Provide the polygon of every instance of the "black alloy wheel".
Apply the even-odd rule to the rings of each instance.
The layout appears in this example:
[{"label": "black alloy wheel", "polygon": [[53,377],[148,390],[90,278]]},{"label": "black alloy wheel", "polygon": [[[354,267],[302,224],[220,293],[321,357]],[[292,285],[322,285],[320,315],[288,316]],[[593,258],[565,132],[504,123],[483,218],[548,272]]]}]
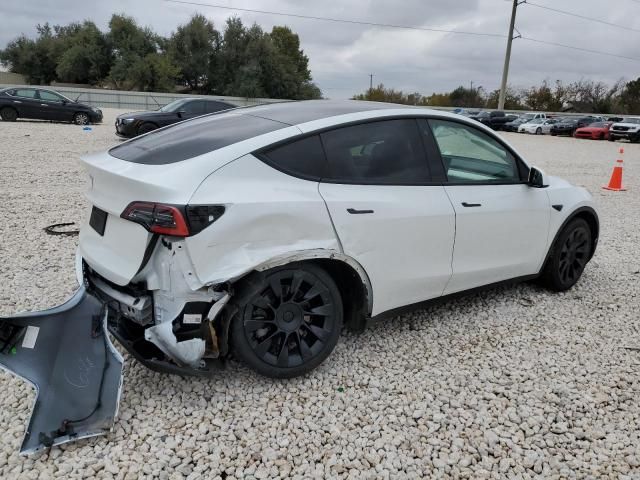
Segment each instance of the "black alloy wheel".
[{"label": "black alloy wheel", "polygon": [[150,132],[157,129],[159,127],[153,123],[147,122],[145,122],[137,128],[137,134],[140,135]]},{"label": "black alloy wheel", "polygon": [[553,248],[542,275],[543,284],[556,291],[563,291],[572,287],[580,278],[590,258],[592,250],[592,243],[591,230],[585,219],[578,218],[571,221],[559,235]]},{"label": "black alloy wheel", "polygon": [[342,325],[343,310],[340,293],[331,277],[323,270],[315,265],[301,264],[295,268],[279,269],[264,273],[261,283],[242,299],[243,304],[232,325],[232,339],[234,350],[238,357],[259,373],[270,377],[287,378],[304,374],[319,365],[331,352],[337,343]]}]

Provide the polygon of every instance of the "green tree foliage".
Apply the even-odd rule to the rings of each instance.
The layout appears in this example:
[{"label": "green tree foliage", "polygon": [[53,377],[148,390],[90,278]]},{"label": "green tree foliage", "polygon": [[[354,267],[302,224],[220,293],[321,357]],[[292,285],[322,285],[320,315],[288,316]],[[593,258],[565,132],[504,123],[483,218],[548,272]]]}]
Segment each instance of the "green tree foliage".
[{"label": "green tree foliage", "polygon": [[[565,85],[559,80],[552,85],[547,81],[538,86],[523,90],[508,86],[505,98],[505,110],[533,110],[554,112],[573,111],[588,113],[615,114],[613,113],[640,115],[640,78],[626,83],[620,81],[612,86],[588,80],[582,80]],[[485,108],[497,109],[500,91],[495,90],[486,95],[482,88],[474,89],[459,87],[450,92],[433,94],[427,97],[417,93],[408,94],[380,85],[363,93],[355,95],[353,99],[439,107]]]},{"label": "green tree foliage", "polygon": [[270,33],[265,32],[257,25],[246,27],[235,17],[228,20],[222,33],[217,30],[212,22],[202,15],[195,15],[185,24],[179,26],[169,38],[165,38],[142,26],[129,16],[116,14],[110,19],[108,32],[103,33],[92,22],[74,23],[64,26],[37,26],[38,35],[35,41],[23,35],[10,42],[4,50],[0,50],[0,61],[14,72],[25,74],[30,83],[47,84],[53,81],[98,84],[117,88],[153,91],[174,91],[177,86],[188,91],[236,96],[300,99],[321,98],[321,91],[312,81],[308,58],[301,48],[299,36],[287,27],[274,27]]}]

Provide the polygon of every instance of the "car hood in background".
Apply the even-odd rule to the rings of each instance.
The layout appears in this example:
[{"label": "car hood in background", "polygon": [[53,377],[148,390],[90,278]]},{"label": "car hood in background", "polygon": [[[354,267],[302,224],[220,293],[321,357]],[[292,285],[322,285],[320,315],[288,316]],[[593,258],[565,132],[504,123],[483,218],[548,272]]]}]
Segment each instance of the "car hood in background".
[{"label": "car hood in background", "polygon": [[168,119],[173,119],[180,120],[176,113],[172,112],[148,111],[141,111],[137,112],[132,112],[119,115],[116,119],[120,119],[133,118],[138,120],[153,119],[161,119],[159,118]]}]

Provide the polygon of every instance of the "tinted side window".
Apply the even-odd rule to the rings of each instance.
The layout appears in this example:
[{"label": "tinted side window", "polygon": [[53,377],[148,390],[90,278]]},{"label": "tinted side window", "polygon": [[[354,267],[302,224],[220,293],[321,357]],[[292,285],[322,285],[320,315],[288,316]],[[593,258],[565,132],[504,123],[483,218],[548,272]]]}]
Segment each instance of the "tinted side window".
[{"label": "tinted side window", "polygon": [[211,113],[233,108],[232,106],[221,102],[209,101],[208,100],[205,104],[206,113]]},{"label": "tinted side window", "polygon": [[32,89],[18,89],[14,91],[14,95],[17,96],[24,98],[31,98],[31,99],[35,98],[36,91]]},{"label": "tinted side window", "polygon": [[412,185],[430,182],[430,177],[427,162],[416,121],[412,119],[380,121],[344,127],[321,134],[322,140],[329,164],[329,172],[326,179],[340,183],[407,185]]},{"label": "tinted side window", "polygon": [[185,110],[185,113],[192,114],[205,114],[205,101],[192,101],[185,104],[181,110]]},{"label": "tinted side window", "polygon": [[59,102],[60,104],[63,100],[63,98],[62,97],[52,92],[44,91],[41,90],[39,93],[40,99],[48,101]]},{"label": "tinted side window", "polygon": [[263,154],[263,156],[267,163],[277,168],[295,176],[310,179],[319,179],[325,176],[326,172],[326,160],[320,139],[317,135],[308,137],[277,147]]},{"label": "tinted side window", "polygon": [[440,151],[448,181],[452,183],[517,183],[521,181],[516,160],[510,152],[499,142],[485,133],[473,127],[454,122],[433,119],[428,120]]}]

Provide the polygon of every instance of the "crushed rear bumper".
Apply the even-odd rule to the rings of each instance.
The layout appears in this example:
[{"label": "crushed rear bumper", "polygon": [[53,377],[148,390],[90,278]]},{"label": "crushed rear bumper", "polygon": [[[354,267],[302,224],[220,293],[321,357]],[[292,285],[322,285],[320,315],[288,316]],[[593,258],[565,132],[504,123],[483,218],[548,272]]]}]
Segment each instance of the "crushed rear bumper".
[{"label": "crushed rear bumper", "polygon": [[33,453],[45,448],[84,438],[105,434],[111,430],[117,414],[122,387],[122,358],[112,345],[106,332],[108,312],[104,302],[81,286],[66,303],[48,310],[0,318],[0,367],[32,384],[36,390],[36,399],[21,448],[23,454]]}]

